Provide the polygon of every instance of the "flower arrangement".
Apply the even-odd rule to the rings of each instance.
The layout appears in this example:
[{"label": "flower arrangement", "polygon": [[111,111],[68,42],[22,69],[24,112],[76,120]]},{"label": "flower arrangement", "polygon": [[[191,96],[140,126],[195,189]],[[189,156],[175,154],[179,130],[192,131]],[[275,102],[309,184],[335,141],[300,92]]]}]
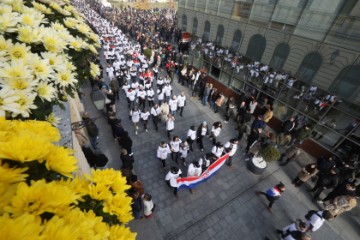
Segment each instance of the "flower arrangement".
[{"label": "flower arrangement", "polygon": [[82,82],[99,74],[99,68],[90,63],[91,58],[96,54],[100,44],[99,37],[86,25],[83,17],[70,5],[69,0],[2,0],[0,6],[0,117],[45,120],[51,112],[51,107],[55,104],[61,105],[66,99],[65,94],[71,95]]},{"label": "flower arrangement", "polygon": [[126,181],[120,172],[111,169],[101,170],[93,170],[91,175],[77,178],[73,175],[77,168],[77,161],[72,155],[72,151],[55,144],[60,138],[59,131],[46,121],[34,121],[6,120],[0,117],[0,225],[2,229],[0,233],[0,239],[25,239],[29,240],[48,239],[87,239],[91,240],[104,239],[135,239],[136,234],[132,232],[124,225],[132,219],[130,203],[132,199],[124,192],[131,187],[126,185]]}]

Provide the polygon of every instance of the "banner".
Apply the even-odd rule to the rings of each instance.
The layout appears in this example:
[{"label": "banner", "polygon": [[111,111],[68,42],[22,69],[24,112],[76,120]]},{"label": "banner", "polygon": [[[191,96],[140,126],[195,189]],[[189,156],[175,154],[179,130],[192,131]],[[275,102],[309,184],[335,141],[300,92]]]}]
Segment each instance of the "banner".
[{"label": "banner", "polygon": [[223,156],[219,158],[206,169],[201,175],[202,176],[195,176],[179,178],[177,179],[178,189],[184,188],[186,187],[190,189],[194,188],[198,185],[206,181],[211,177],[223,166],[229,155],[228,153]]}]

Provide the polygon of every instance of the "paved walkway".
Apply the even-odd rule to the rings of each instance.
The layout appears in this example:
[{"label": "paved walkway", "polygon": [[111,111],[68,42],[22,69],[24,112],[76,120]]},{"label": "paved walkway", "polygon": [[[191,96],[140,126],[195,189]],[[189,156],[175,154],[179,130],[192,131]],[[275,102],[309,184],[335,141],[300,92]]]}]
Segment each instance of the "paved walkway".
[{"label": "paved walkway", "polygon": [[[305,213],[310,209],[315,209],[319,207],[311,200],[311,196],[306,191],[307,186],[298,189],[291,186],[291,179],[295,177],[300,166],[312,160],[304,151],[297,161],[289,163],[286,167],[281,168],[275,163],[271,163],[265,172],[260,176],[255,175],[248,171],[244,159],[243,150],[245,146],[245,140],[242,140],[233,162],[233,168],[224,167],[212,178],[196,188],[193,194],[186,190],[180,190],[178,200],[174,196],[172,191],[165,183],[164,179],[166,172],[162,169],[161,164],[156,158],[156,149],[161,140],[167,140],[165,125],[160,126],[158,133],[155,130],[151,120],[148,125],[149,132],[145,132],[140,126],[139,135],[135,135],[129,119],[129,111],[126,105],[126,99],[122,91],[120,101],[116,101],[117,109],[117,116],[123,120],[124,127],[129,133],[133,141],[133,149],[135,160],[135,171],[139,178],[144,183],[145,191],[151,194],[157,207],[153,219],[135,220],[130,223],[131,230],[138,233],[137,240],[186,239],[202,240],[209,239],[255,239],[279,239],[275,232],[275,228],[282,228],[298,218],[304,218]],[[190,99],[189,90],[174,81],[173,85],[174,93],[178,95],[182,91],[186,92],[187,104],[184,110],[184,117],[176,116],[175,129],[173,133],[184,139],[191,124],[197,126],[205,120],[211,125],[214,121],[225,120],[222,112],[215,114],[208,106],[204,106],[197,100]],[[358,208],[354,211],[345,214],[326,224],[319,230],[312,234],[313,239],[342,239],[351,240],[360,239],[360,222]],[[96,122],[100,129],[99,147],[109,158],[108,167],[119,169],[121,164],[118,145],[111,136],[111,131],[104,116],[98,112],[89,97],[91,90],[90,85],[81,88],[85,95],[82,100],[91,117],[99,117]],[[266,198],[255,196],[255,191],[263,190],[278,183],[280,181],[286,184],[287,190],[281,199],[274,204],[272,215],[266,209]],[[229,120],[229,124],[225,124],[218,140],[224,143],[237,135],[234,122]],[[189,154],[187,160],[189,162],[196,160],[207,152],[210,152],[212,146],[210,140],[205,140],[205,151],[201,152],[194,143],[194,151]],[[168,166],[176,163],[168,159]],[[181,166],[183,173],[187,173],[185,167]]]}]

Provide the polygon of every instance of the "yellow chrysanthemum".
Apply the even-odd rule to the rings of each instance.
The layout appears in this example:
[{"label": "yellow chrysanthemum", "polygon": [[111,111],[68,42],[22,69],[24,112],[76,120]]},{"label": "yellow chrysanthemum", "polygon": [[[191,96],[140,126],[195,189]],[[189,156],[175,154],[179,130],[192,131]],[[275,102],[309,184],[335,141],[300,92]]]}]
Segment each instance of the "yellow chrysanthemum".
[{"label": "yellow chrysanthemum", "polygon": [[[0,182],[0,216],[3,215],[4,211],[4,208],[10,205],[11,205],[11,200],[16,193],[18,184],[16,183],[11,184],[3,183]],[[1,236],[1,232],[0,230],[0,234]],[[1,237],[0,239],[2,239]]]},{"label": "yellow chrysanthemum", "polygon": [[111,193],[109,188],[108,185],[101,183],[96,183],[98,184],[93,184],[89,186],[89,193],[90,197],[94,199],[99,200],[111,199],[112,197],[112,193]]},{"label": "yellow chrysanthemum", "polygon": [[89,44],[87,46],[90,51],[95,54],[98,54],[98,52],[94,46]]},{"label": "yellow chrysanthemum", "polygon": [[18,13],[12,12],[10,13],[5,13],[1,15],[0,20],[0,31],[1,33],[6,32],[14,32],[17,30],[16,25],[17,25],[19,21],[19,17]]},{"label": "yellow chrysanthemum", "polygon": [[13,11],[20,12],[23,10],[24,6],[23,0],[12,0],[11,3],[13,10]]},{"label": "yellow chrysanthemum", "polygon": [[46,117],[46,121],[50,123],[52,126],[57,127],[61,119],[62,118],[56,117],[57,116],[53,113],[51,113]]},{"label": "yellow chrysanthemum", "polygon": [[88,187],[90,183],[86,178],[76,176],[72,179],[68,179],[62,183],[72,189],[72,191],[81,196],[88,195],[89,189]]},{"label": "yellow chrysanthemum", "polygon": [[53,146],[50,150],[49,154],[44,158],[45,160],[45,164],[48,170],[51,170],[59,173],[65,176],[72,178],[73,176],[72,174],[78,169],[77,165],[77,161],[75,157],[71,155],[73,150],[69,149],[63,147]]},{"label": "yellow chrysanthemum", "polygon": [[111,240],[126,239],[131,240],[135,240],[137,234],[130,231],[131,230],[123,225],[114,225],[109,228],[110,232],[109,238],[107,239]]},{"label": "yellow chrysanthemum", "polygon": [[47,30],[49,31],[43,31],[42,43],[43,43],[46,50],[50,52],[59,52],[63,51],[66,47],[66,43],[63,39],[58,37],[57,35],[58,35],[57,31],[49,29]]},{"label": "yellow chrysanthemum", "polygon": [[70,48],[72,48],[77,51],[81,51],[85,43],[84,42],[81,38],[77,37],[76,38],[72,38],[69,42]]},{"label": "yellow chrysanthemum", "polygon": [[25,132],[26,133],[19,133],[13,136],[5,142],[0,142],[0,158],[5,159],[22,162],[26,162],[36,160],[44,159],[50,152],[52,146],[46,138]]},{"label": "yellow chrysanthemum", "polygon": [[89,36],[89,38],[95,42],[99,42],[100,40],[98,35],[93,33],[92,32]]},{"label": "yellow chrysanthemum", "polygon": [[19,97],[15,95],[15,92],[11,90],[7,89],[1,89],[0,92],[0,117],[5,117],[6,113],[6,112],[15,113],[19,113],[19,110],[20,106],[16,101],[20,100],[19,99]]},{"label": "yellow chrysanthemum", "polygon": [[41,36],[39,29],[28,26],[22,26],[18,27],[18,35],[17,39],[22,42],[30,44],[31,43],[36,43],[40,42]]},{"label": "yellow chrysanthemum", "polygon": [[100,69],[98,65],[91,62],[90,65],[90,72],[93,77],[95,77],[99,75],[100,73]]},{"label": "yellow chrysanthemum", "polygon": [[35,57],[35,59],[34,57],[31,63],[30,61],[30,67],[36,77],[36,79],[41,80],[48,80],[49,78],[53,78],[53,69],[48,65],[48,61],[39,57]]},{"label": "yellow chrysanthemum", "polygon": [[65,60],[65,65],[68,71],[72,71],[76,70],[76,68],[73,63],[67,60],[66,62]]},{"label": "yellow chrysanthemum", "polygon": [[[51,102],[55,97],[56,89],[50,84],[45,82],[41,82],[36,86],[36,90],[35,88],[37,95],[43,100],[47,100],[45,101]],[[55,124],[55,120],[52,124],[53,125]],[[55,119],[56,118],[51,118],[51,119]],[[48,118],[50,119],[50,117]]]},{"label": "yellow chrysanthemum", "polygon": [[77,24],[75,27],[78,31],[85,35],[89,35],[91,31],[91,30],[87,25],[83,24]]},{"label": "yellow chrysanthemum", "polygon": [[103,211],[117,216],[117,219],[121,222],[126,223],[132,220],[133,218],[132,214],[131,203],[132,199],[124,193],[125,194],[118,194],[110,198],[105,199]]},{"label": "yellow chrysanthemum", "polygon": [[64,20],[64,25],[69,28],[75,28],[75,26],[79,23],[77,22],[79,21],[74,18],[69,18],[69,17]]},{"label": "yellow chrysanthemum", "polygon": [[0,182],[3,183],[13,183],[25,181],[28,174],[24,174],[24,172],[28,170],[28,168],[10,168],[8,164],[2,164],[4,165],[0,165]]},{"label": "yellow chrysanthemum", "polygon": [[71,71],[66,70],[61,72],[60,72],[56,74],[56,83],[60,85],[61,86],[65,87],[73,85],[77,82],[74,75]]},{"label": "yellow chrysanthemum", "polygon": [[32,72],[25,64],[24,61],[12,61],[9,63],[7,62],[3,64],[2,68],[0,68],[0,83],[4,88],[8,88],[17,91],[24,91],[29,92],[28,90],[35,86],[37,83],[37,81],[33,81],[33,77]]},{"label": "yellow chrysanthemum", "polygon": [[13,135],[22,134],[28,134],[36,138],[38,137],[45,141],[51,142],[55,142],[59,141],[61,137],[58,129],[52,126],[48,122],[42,121],[31,120],[27,121],[14,120],[10,121],[11,120],[7,120],[3,124],[0,120],[0,130],[7,131],[13,134]]},{"label": "yellow chrysanthemum", "polygon": [[32,52],[30,52],[30,47],[26,46],[26,44],[18,42],[11,46],[10,47],[9,45],[7,50],[9,54],[11,59],[14,60],[24,60],[28,58],[28,54]]},{"label": "yellow chrysanthemum", "polygon": [[48,8],[44,5],[36,2],[34,0],[32,3],[35,9],[36,9],[41,12],[45,14],[53,14],[52,10]]},{"label": "yellow chrysanthemum", "polygon": [[80,236],[80,231],[77,227],[76,225],[71,224],[67,224],[64,219],[57,217],[59,216],[54,216],[54,217],[49,220],[49,221],[45,223],[45,228],[42,234],[44,238],[44,240],[65,240],[63,239],[72,240],[76,240],[81,239]]},{"label": "yellow chrysanthemum", "polygon": [[9,214],[5,214],[0,217],[0,227],[1,225],[0,239],[7,240],[13,239],[14,240],[26,239],[27,240],[43,240],[43,237],[40,235],[44,227],[41,224],[41,220],[32,215],[24,214],[16,218],[10,217]]},{"label": "yellow chrysanthemum", "polygon": [[52,28],[57,31],[62,31],[66,30],[66,29],[63,24],[60,24],[57,20],[55,23],[54,21],[51,25]]}]

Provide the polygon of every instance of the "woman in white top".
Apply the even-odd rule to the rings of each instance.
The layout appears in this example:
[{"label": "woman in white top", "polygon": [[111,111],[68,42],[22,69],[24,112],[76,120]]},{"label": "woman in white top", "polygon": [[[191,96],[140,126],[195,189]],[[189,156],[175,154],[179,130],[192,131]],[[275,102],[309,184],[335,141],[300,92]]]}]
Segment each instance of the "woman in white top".
[{"label": "woman in white top", "polygon": [[174,189],[174,191],[173,192],[176,197],[178,197],[177,192],[177,185],[178,187],[177,181],[176,179],[180,177],[181,177],[182,171],[177,167],[172,167],[165,177],[165,180],[168,186]]},{"label": "woman in white top", "polygon": [[221,133],[222,127],[222,123],[219,121],[214,123],[211,129],[211,134],[210,139],[212,139],[213,146],[214,145],[216,144],[216,139],[219,135]]},{"label": "woman in white top", "polygon": [[162,88],[158,88],[157,91],[158,104],[159,104],[161,105],[164,99],[165,95],[165,90]]},{"label": "woman in white top", "polygon": [[144,109],[142,113],[141,111],[141,119],[142,119],[145,131],[148,132],[147,123],[148,123],[148,119],[150,115],[150,114],[149,110]]},{"label": "woman in white top", "polygon": [[170,148],[172,153],[171,154],[171,159],[177,163],[178,165],[178,159],[180,155],[180,145],[182,142],[182,141],[178,136],[174,136],[172,140],[171,142],[170,140]]},{"label": "woman in white top", "polygon": [[169,153],[170,155],[171,151],[169,146],[166,142],[162,141],[159,146],[157,150],[157,157],[162,163],[164,170],[166,166],[166,164],[165,160],[167,159]]},{"label": "woman in white top", "polygon": [[232,139],[224,145],[225,149],[229,154],[229,157],[227,161],[227,165],[230,167],[232,167],[232,161],[233,157],[235,154],[237,150],[238,140],[235,138]]},{"label": "woman in white top", "polygon": [[172,99],[169,100],[169,104],[170,110],[172,115],[175,116],[176,114],[178,102],[176,95],[173,95]]},{"label": "woman in white top", "polygon": [[171,135],[170,134],[173,130],[175,126],[175,118],[170,114],[168,114],[166,122],[166,126],[167,134],[169,140],[171,139]]},{"label": "woman in white top", "polygon": [[183,165],[186,166],[186,158],[188,154],[189,149],[189,145],[188,145],[187,141],[185,141],[181,143],[180,146],[180,152],[181,156],[180,157],[183,162]]},{"label": "woman in white top", "polygon": [[195,126],[191,126],[187,133],[187,138],[186,142],[187,141],[189,145],[189,149],[193,152],[193,150],[192,145],[196,138],[196,133]]},{"label": "woman in white top", "polygon": [[130,112],[131,119],[134,124],[135,129],[135,133],[136,135],[138,134],[137,129],[138,131],[138,124],[140,119],[141,111],[135,106]]},{"label": "woman in white top", "polygon": [[211,152],[218,158],[220,158],[223,154],[224,150],[224,146],[220,143],[215,143],[217,144],[213,147]]},{"label": "woman in white top", "polygon": [[254,98],[249,104],[249,110],[250,114],[253,114],[255,110],[257,105],[257,102]]},{"label": "woman in white top", "polygon": [[151,88],[149,88],[146,93],[147,97],[147,100],[150,108],[151,107],[154,105],[154,90]]},{"label": "woman in white top", "polygon": [[145,193],[143,197],[144,214],[145,217],[147,218],[151,218],[153,214],[153,211],[156,205],[155,206],[152,200],[152,196],[150,194],[146,193]]},{"label": "woman in white top", "polygon": [[183,110],[186,103],[186,97],[184,93],[185,92],[181,92],[181,93],[177,98],[178,104],[178,108],[180,111],[180,116],[182,117]]},{"label": "woman in white top", "polygon": [[202,170],[201,166],[198,161],[193,161],[193,162],[189,164],[189,165],[187,173],[187,177],[196,176],[201,176]]}]

